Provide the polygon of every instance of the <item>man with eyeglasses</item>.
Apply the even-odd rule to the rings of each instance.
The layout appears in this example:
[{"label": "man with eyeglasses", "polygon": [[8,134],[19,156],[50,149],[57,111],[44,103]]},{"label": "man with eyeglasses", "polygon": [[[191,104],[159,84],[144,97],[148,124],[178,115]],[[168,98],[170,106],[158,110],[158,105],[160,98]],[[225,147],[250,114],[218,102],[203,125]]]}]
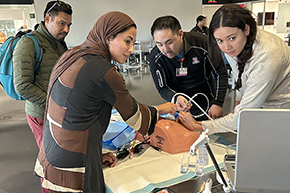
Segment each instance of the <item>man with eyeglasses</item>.
[{"label": "man with eyeglasses", "polygon": [[28,123],[35,137],[38,147],[41,147],[43,132],[43,124],[47,93],[49,78],[53,67],[58,58],[68,49],[64,40],[70,29],[72,22],[72,7],[67,3],[60,1],[51,1],[47,3],[44,13],[44,21],[40,22],[36,30],[31,33],[36,35],[40,42],[43,49],[43,56],[38,68],[34,71],[36,62],[35,55],[35,48],[32,39],[23,36],[18,42],[14,51],[13,59],[14,79],[14,83],[16,90],[26,101],[25,109]]}]

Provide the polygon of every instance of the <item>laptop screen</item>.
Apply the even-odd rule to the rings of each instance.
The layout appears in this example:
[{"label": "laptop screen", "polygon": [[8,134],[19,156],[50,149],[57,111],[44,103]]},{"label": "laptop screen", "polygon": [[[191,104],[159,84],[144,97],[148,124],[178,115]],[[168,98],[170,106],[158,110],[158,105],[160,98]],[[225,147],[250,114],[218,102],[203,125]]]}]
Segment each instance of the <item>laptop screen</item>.
[{"label": "laptop screen", "polygon": [[290,109],[244,109],[239,112],[237,143],[234,186],[238,192],[254,192],[258,190],[263,190],[262,192],[290,192]]}]

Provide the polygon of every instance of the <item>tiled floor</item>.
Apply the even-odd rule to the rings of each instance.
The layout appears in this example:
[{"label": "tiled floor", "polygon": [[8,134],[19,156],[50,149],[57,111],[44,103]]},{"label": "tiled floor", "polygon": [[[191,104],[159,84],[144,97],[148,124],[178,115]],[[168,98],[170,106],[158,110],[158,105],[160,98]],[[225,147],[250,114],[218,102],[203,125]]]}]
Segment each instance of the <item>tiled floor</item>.
[{"label": "tiled floor", "polygon": [[[0,86],[0,193],[41,193],[40,184],[40,180],[32,174],[33,169],[38,150],[33,134],[27,124],[24,108],[24,101],[16,101],[8,97]],[[134,98],[138,101],[147,104],[156,105],[165,102],[159,95],[154,86],[149,70],[145,68],[142,73],[136,73],[135,70],[130,70],[129,74],[123,75],[128,89]],[[232,107],[232,92],[226,95],[226,101],[224,107],[224,112],[227,113]]]},{"label": "tiled floor", "polygon": [[0,193],[40,193],[40,179],[32,175],[33,168],[38,151],[38,149],[32,133],[26,122],[26,117],[24,109],[25,101],[16,101],[12,99],[5,94],[1,86],[0,89]]}]

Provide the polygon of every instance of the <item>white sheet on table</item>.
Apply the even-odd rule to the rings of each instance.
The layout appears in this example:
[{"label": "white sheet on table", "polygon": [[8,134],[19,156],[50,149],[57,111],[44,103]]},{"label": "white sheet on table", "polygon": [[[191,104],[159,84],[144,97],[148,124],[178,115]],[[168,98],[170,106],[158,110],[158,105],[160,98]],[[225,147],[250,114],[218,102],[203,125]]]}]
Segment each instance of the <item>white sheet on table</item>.
[{"label": "white sheet on table", "polygon": [[[132,159],[127,159],[118,162],[116,166],[112,168],[104,168],[104,174],[105,182],[107,186],[110,190],[108,192],[126,193],[131,192],[147,192],[152,190],[155,188],[160,188],[176,184],[189,179],[195,176],[194,172],[194,168],[190,168],[190,171],[186,174],[180,174],[180,164],[181,156],[184,156],[183,162],[187,164],[187,156],[189,152],[177,154],[173,155],[165,152],[158,152],[152,148],[148,148],[143,154],[138,157],[136,156]],[[226,152],[225,150],[225,146],[219,144],[219,146],[209,144],[218,163],[222,165],[223,159]],[[210,172],[215,170],[212,162],[209,157],[209,165],[205,167],[205,172]],[[195,157],[191,157],[190,163],[195,164]]]}]

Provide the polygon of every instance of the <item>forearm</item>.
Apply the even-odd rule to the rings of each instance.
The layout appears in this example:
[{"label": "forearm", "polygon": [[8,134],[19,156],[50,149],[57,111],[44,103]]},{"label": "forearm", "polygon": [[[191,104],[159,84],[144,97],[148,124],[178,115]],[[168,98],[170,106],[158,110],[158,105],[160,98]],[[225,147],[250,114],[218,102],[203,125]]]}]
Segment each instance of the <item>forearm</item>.
[{"label": "forearm", "polygon": [[131,96],[126,87],[124,81],[120,75],[116,71],[114,67],[108,71],[104,77],[104,80],[101,85],[101,90],[104,90],[104,92],[101,92],[101,97],[108,103],[115,107],[122,117],[126,124],[135,130],[144,135],[149,134],[149,135],[153,133],[155,125],[158,119],[158,111],[155,107],[149,106],[139,103]]},{"label": "forearm", "polygon": [[[168,102],[171,102],[173,97],[176,93],[177,92],[175,92],[169,88],[167,87],[165,87],[159,90],[158,91],[162,98]],[[173,102],[174,104],[176,100],[176,98],[178,96],[176,96]]]},{"label": "forearm", "polygon": [[215,68],[217,73],[215,78],[215,82],[216,86],[215,93],[214,92],[215,98],[213,104],[220,106],[223,106],[224,101],[228,86],[228,75],[226,67],[223,61],[220,61],[218,66]]},{"label": "forearm", "polygon": [[237,114],[233,113],[232,113],[218,119],[203,121],[202,120],[201,125],[203,129],[204,130],[209,129],[208,135],[209,134],[224,132],[228,132],[228,130],[236,130],[237,128]]},{"label": "forearm", "polygon": [[171,102],[171,100],[173,96],[175,93],[173,90],[168,87],[166,83],[166,79],[163,71],[161,67],[158,66],[152,58],[150,60],[150,70],[152,78],[154,82],[155,86],[162,98],[168,102]]},{"label": "forearm", "polygon": [[204,131],[203,126],[202,128],[202,123],[200,122],[196,122],[192,125],[187,127],[187,129],[188,129],[192,131]]}]

